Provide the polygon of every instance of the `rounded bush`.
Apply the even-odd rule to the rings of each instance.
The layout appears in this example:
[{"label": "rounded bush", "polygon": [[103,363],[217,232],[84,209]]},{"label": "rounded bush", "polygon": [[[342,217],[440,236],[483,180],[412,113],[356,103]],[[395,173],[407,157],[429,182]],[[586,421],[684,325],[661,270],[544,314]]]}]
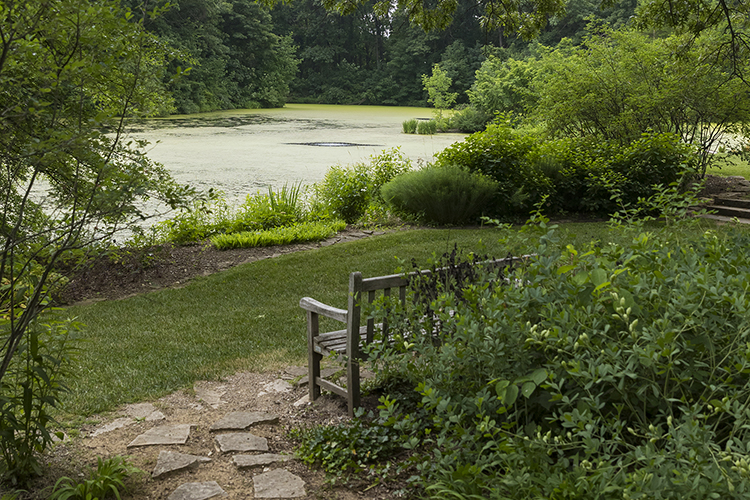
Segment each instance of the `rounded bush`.
[{"label": "rounded bush", "polygon": [[406,173],[397,177],[382,187],[381,193],[385,201],[398,211],[418,219],[442,225],[471,223],[483,212],[497,191],[497,183],[483,175],[469,172],[454,164],[445,166],[433,166],[420,170]]}]

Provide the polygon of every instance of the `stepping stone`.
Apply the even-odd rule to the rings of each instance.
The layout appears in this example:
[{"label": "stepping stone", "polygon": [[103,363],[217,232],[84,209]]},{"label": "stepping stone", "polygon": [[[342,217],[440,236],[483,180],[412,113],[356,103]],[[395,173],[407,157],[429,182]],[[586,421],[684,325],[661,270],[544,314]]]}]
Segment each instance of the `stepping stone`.
[{"label": "stepping stone", "polygon": [[281,376],[282,379],[287,380],[291,380],[299,377],[303,377],[308,374],[308,370],[306,367],[298,366],[291,366],[286,368],[284,373]]},{"label": "stepping stone", "polygon": [[156,411],[155,407],[150,403],[142,403],[138,404],[132,404],[126,406],[124,412],[129,416],[136,419],[144,419]]},{"label": "stepping stone", "polygon": [[234,463],[237,468],[241,468],[268,465],[274,463],[287,461],[291,459],[291,455],[265,454],[258,455],[236,455],[232,458]]},{"label": "stepping stone", "polygon": [[129,416],[137,420],[142,420],[151,421],[162,420],[165,418],[164,414],[156,409],[152,403],[140,403],[138,404],[132,404],[125,407],[125,413]]},{"label": "stepping stone", "polygon": [[303,406],[309,403],[309,394],[307,394],[301,398],[297,401],[293,403],[293,407],[298,407]]},{"label": "stepping stone", "polygon": [[162,450],[159,454],[156,466],[151,476],[154,478],[166,473],[187,468],[199,463],[210,462],[210,458]]},{"label": "stepping stone", "polygon": [[228,414],[219,421],[215,423],[210,427],[210,431],[227,430],[242,430],[259,423],[264,424],[277,424],[279,420],[278,416],[269,413],[261,412],[233,412]]},{"label": "stepping stone", "polygon": [[235,452],[258,451],[268,451],[267,439],[262,437],[257,436],[250,433],[231,433],[215,436],[222,452]]},{"label": "stepping stone", "polygon": [[130,447],[156,445],[185,444],[189,436],[191,424],[179,424],[177,425],[164,425],[153,428],[135,438],[131,443],[126,446]]},{"label": "stepping stone", "polygon": [[208,481],[210,482],[198,483],[186,483],[178,487],[173,493],[169,495],[168,500],[205,500],[219,495],[224,496],[228,494],[214,481]]},{"label": "stepping stone", "polygon": [[223,386],[214,387],[206,386],[205,383],[197,382],[194,385],[194,390],[197,398],[215,409],[222,404],[221,398],[226,392],[226,388]]},{"label": "stepping stone", "polygon": [[102,434],[133,424],[134,422],[132,418],[122,417],[124,418],[119,418],[97,429],[92,433],[92,438]]},{"label": "stepping stone", "polygon": [[263,391],[258,394],[260,396],[270,393],[279,393],[288,392],[293,388],[286,380],[278,379],[273,382],[264,384],[263,387]]},{"label": "stepping stone", "polygon": [[297,476],[283,469],[276,469],[269,472],[253,477],[254,489],[254,498],[294,498],[306,496],[303,480]]}]

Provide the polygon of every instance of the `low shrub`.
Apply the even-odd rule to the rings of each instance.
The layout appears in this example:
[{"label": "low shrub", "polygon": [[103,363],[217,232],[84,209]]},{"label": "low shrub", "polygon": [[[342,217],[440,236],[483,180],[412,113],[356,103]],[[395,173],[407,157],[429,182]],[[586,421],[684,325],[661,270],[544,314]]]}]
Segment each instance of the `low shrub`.
[{"label": "low shrub", "polygon": [[608,213],[654,193],[654,185],[668,185],[680,179],[683,171],[695,175],[696,164],[692,148],[681,143],[677,135],[649,133],[631,144],[623,146],[613,142],[585,139],[547,139],[537,131],[521,131],[514,129],[509,118],[502,118],[483,131],[468,136],[465,140],[446,149],[438,155],[438,165],[455,164],[490,177],[498,182],[498,192],[492,208],[494,216],[525,215],[546,196],[548,214],[561,211]]},{"label": "low shrub", "polygon": [[[54,312],[40,317],[29,325],[20,342],[0,385],[0,481],[15,485],[24,485],[34,476],[41,475],[40,453],[50,447],[56,435],[51,428],[54,424],[53,413],[67,389],[66,382],[72,376],[71,361],[78,349],[74,334],[81,326],[74,321],[57,319]],[[19,312],[26,308],[27,296],[36,292],[36,280],[31,279],[25,284],[17,283],[12,302],[6,293],[3,297],[1,314],[3,322],[9,322],[12,315],[18,321]],[[17,309],[11,314],[8,305]],[[5,282],[3,288],[10,286]]]},{"label": "low shrub", "polygon": [[515,131],[512,127],[509,119],[504,119],[488,126],[486,130],[468,136],[464,141],[450,146],[437,155],[437,165],[458,165],[470,172],[482,174],[496,181],[498,185],[496,196],[488,210],[494,215],[527,214],[543,194],[548,194],[550,187],[549,181],[530,167],[527,157],[537,144],[538,138]]},{"label": "low shrub", "polygon": [[382,186],[398,175],[411,169],[411,161],[401,153],[399,147],[383,151],[380,155],[372,156],[369,164],[362,163],[347,167],[339,166],[331,167],[327,172],[324,179],[313,187],[314,195],[311,203],[315,212],[326,214],[330,217],[341,219],[348,223],[354,223],[362,217],[370,204],[379,204],[383,203],[380,191]]},{"label": "low shrub", "polygon": [[384,199],[399,212],[406,214],[412,218],[421,219],[426,222],[443,225],[475,222],[492,199],[497,191],[497,183],[485,176],[475,173],[470,173],[460,167],[452,165],[426,167],[421,170],[406,173],[395,178],[383,187],[382,191]]},{"label": "low shrub", "polygon": [[423,135],[434,135],[437,131],[437,122],[434,120],[419,120],[417,124],[417,133]]},{"label": "low shrub", "polygon": [[245,232],[217,235],[211,238],[211,242],[218,250],[225,250],[235,248],[243,248],[267,246],[322,240],[328,238],[346,226],[345,222],[333,220],[335,221],[324,221],[304,222],[290,226],[278,227],[266,230],[251,232]]},{"label": "low shrub", "polygon": [[491,274],[462,288],[460,301],[455,293],[443,293],[429,303],[438,329],[425,327],[423,309],[400,310],[395,317],[387,308],[367,313],[375,319],[390,318],[391,341],[371,344],[370,361],[376,373],[413,389],[413,397],[382,396],[376,424],[402,432],[400,443],[413,451],[422,483],[432,498],[659,498],[663,499],[746,498],[750,492],[747,451],[750,446],[750,358],[746,349],[750,330],[750,257],[745,250],[750,240],[748,232],[734,229],[721,234],[709,231],[687,240],[671,228],[649,233],[635,233],[631,244],[594,245],[581,249],[557,246],[553,226],[540,238],[535,257],[499,279]]},{"label": "low shrub", "polygon": [[417,120],[415,119],[409,119],[411,120],[407,120],[402,123],[402,127],[403,133],[408,134],[415,134],[417,130]]},{"label": "low shrub", "polygon": [[473,106],[468,106],[455,112],[450,119],[450,127],[464,133],[473,133],[481,131],[485,129],[487,125],[491,120],[492,116],[480,110]]}]

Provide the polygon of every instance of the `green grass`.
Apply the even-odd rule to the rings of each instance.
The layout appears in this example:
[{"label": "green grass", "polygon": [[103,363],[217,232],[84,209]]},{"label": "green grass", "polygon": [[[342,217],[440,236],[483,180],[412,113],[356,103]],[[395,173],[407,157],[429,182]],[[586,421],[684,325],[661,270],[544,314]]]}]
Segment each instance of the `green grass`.
[{"label": "green grass", "polygon": [[[221,273],[197,279],[184,288],[163,290],[124,299],[68,308],[67,313],[86,325],[82,333],[84,340],[75,370],[79,376],[69,383],[71,391],[65,398],[65,410],[75,415],[85,415],[110,410],[122,404],[158,397],[178,389],[191,386],[195,380],[220,378],[240,370],[261,371],[297,364],[306,365],[306,326],[304,314],[298,305],[300,297],[309,296],[334,306],[345,308],[349,273],[359,270],[367,277],[393,273],[398,264],[396,257],[409,261],[414,257],[422,267],[431,255],[450,251],[454,245],[499,257],[507,255],[509,249],[498,244],[501,230],[487,229],[446,229],[402,231],[241,265]],[[565,240],[579,247],[594,239],[609,241],[619,236],[608,231],[605,223],[566,224],[560,231]]]},{"label": "green grass", "polygon": [[750,164],[747,162],[740,159],[735,156],[727,157],[725,162],[722,162],[720,166],[716,167],[708,168],[706,172],[708,174],[720,176],[741,176],[750,179]]}]

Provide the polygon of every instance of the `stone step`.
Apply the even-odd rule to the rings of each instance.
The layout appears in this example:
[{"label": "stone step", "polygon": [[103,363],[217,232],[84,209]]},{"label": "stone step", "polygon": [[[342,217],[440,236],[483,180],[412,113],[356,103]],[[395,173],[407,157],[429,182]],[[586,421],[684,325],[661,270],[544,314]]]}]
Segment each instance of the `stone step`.
[{"label": "stone step", "polygon": [[750,199],[733,197],[714,197],[714,205],[729,207],[733,207],[740,208],[750,209]]},{"label": "stone step", "polygon": [[715,212],[716,215],[725,216],[730,218],[734,217],[741,218],[746,218],[750,219],[750,208],[745,208],[730,206],[714,205],[716,204],[705,207],[707,210]]},{"label": "stone step", "polygon": [[716,221],[720,224],[727,223],[734,221],[743,224],[750,224],[750,218],[744,218],[713,214],[704,214],[699,217]]}]

